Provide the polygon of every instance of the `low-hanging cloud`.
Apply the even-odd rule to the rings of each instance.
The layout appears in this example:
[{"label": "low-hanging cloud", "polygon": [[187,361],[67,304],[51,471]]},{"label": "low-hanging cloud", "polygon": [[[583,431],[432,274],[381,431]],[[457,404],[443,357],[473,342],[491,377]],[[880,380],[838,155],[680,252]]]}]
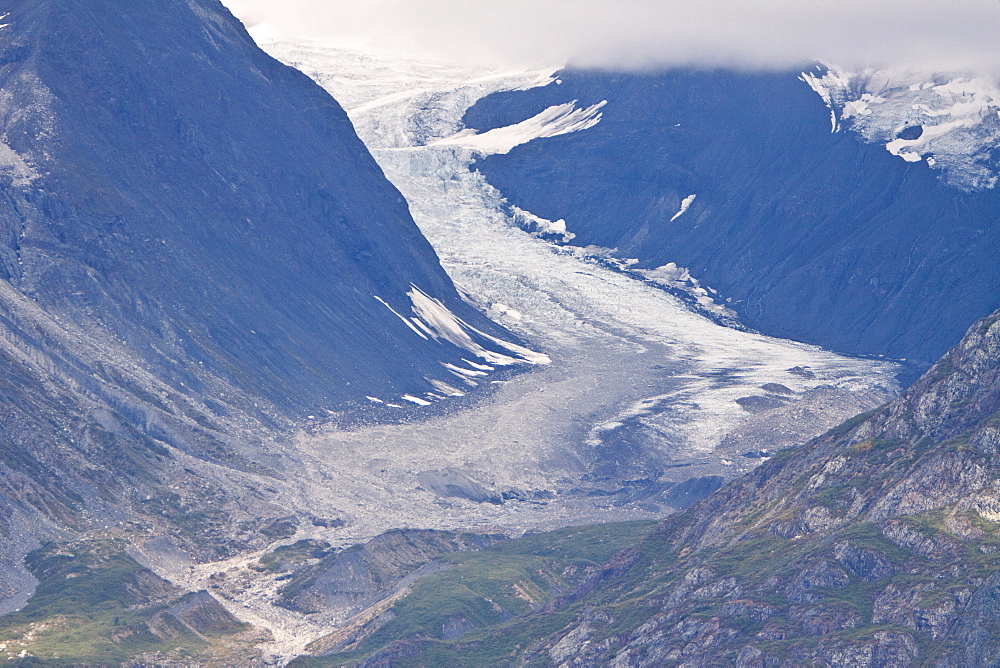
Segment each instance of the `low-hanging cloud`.
[{"label": "low-hanging cloud", "polygon": [[908,66],[938,70],[972,70],[993,75],[1000,67],[1000,0],[736,0],[224,0],[248,25],[266,21],[269,30],[285,37],[328,41],[345,45],[442,57],[457,61],[527,66],[572,63],[584,66],[631,69],[676,65],[736,66],[754,68],[784,68],[822,60],[850,67]]}]

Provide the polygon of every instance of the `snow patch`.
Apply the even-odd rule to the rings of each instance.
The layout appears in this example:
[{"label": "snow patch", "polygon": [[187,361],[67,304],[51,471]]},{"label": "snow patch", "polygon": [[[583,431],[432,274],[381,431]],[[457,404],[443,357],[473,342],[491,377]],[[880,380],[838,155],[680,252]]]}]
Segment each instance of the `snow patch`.
[{"label": "snow patch", "polygon": [[691,194],[684,198],[681,202],[680,209],[671,217],[670,222],[672,222],[678,218],[686,212],[696,198],[696,194]]},{"label": "snow patch", "polygon": [[[415,333],[426,340],[446,341],[475,355],[493,365],[506,366],[523,363],[536,364],[550,364],[550,358],[546,355],[492,336],[477,329],[456,316],[439,300],[428,295],[418,287],[411,284],[411,290],[406,293],[410,300],[414,316],[409,318],[397,311],[383,299],[376,295],[372,296],[385,306]],[[487,348],[473,338],[474,336],[506,351],[502,353]],[[474,368],[485,370],[493,370],[492,366],[478,365],[463,359]]]},{"label": "snow patch", "polygon": [[456,397],[465,396],[465,393],[442,381],[435,379],[427,378],[428,382],[439,392],[447,396]]},{"label": "snow patch", "polygon": [[[465,349],[491,364],[506,366],[522,363],[539,364],[549,364],[551,359],[547,356],[489,335],[473,327],[453,314],[441,301],[426,294],[416,286],[411,284],[411,289],[407,294],[411,301],[414,314],[413,322],[419,324],[433,339],[447,341],[460,348]],[[505,350],[510,354],[500,353],[486,348],[473,339],[473,334]]]},{"label": "snow patch", "polygon": [[483,377],[488,376],[488,372],[484,371],[468,369],[449,363],[444,363],[443,366],[454,373],[466,377]]},{"label": "snow patch", "polygon": [[583,109],[577,108],[577,100],[568,103],[552,106],[531,118],[516,124],[479,133],[471,129],[467,129],[445,138],[430,143],[429,146],[457,146],[474,150],[482,154],[505,154],[517,146],[539,138],[552,137],[584,130],[593,127],[599,123],[602,117],[601,109],[607,104],[606,100]]},{"label": "snow patch", "polygon": [[419,336],[427,341],[429,337],[409,319],[404,316],[391,307],[386,301],[377,295],[373,295],[375,299],[385,306]]}]

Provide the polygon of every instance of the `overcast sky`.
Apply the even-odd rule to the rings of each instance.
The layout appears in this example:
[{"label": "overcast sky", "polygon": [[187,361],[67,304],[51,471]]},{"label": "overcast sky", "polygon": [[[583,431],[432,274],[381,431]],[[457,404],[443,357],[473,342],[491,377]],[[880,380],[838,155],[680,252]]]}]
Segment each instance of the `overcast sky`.
[{"label": "overcast sky", "polygon": [[497,62],[514,65],[545,65],[571,62],[583,65],[629,68],[692,63],[762,67],[796,66],[817,60],[850,66],[869,65],[913,65],[936,69],[970,69],[995,75],[1000,69],[1000,0],[686,0],[296,0],[223,0],[247,25],[263,22],[283,36],[325,40],[346,45],[388,49],[476,62]]}]

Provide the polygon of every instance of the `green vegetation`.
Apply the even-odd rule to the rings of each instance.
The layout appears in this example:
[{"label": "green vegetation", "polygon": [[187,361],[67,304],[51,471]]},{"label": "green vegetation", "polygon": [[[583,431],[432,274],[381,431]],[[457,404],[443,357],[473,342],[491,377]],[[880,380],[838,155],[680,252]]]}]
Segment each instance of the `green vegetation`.
[{"label": "green vegetation", "polygon": [[[549,602],[554,594],[569,593],[597,568],[622,549],[636,545],[655,525],[650,522],[629,522],[583,527],[574,527],[552,532],[527,535],[519,540],[503,542],[478,552],[453,553],[439,560],[449,568],[420,578],[410,594],[393,605],[391,620],[349,650],[329,657],[303,657],[294,662],[296,666],[350,665],[361,661],[379,648],[397,639],[410,639],[421,643],[420,665],[484,666],[509,664],[540,634],[554,633],[571,621],[576,613],[572,606],[543,615],[530,614]],[[470,629],[455,640],[445,640],[445,627],[459,629],[455,633]],[[406,666],[406,658],[401,658],[395,665]]]},{"label": "green vegetation", "polygon": [[231,631],[220,633],[208,628],[194,628],[169,614],[169,607],[191,598],[128,557],[120,540],[93,540],[60,545],[47,545],[29,555],[25,563],[39,581],[36,593],[21,611],[0,617],[0,658],[7,658],[5,665],[64,665],[68,663],[117,664],[143,654],[160,654],[182,659],[215,656],[248,656],[253,647],[246,643],[232,643],[229,635],[246,629],[244,625],[235,624]]}]

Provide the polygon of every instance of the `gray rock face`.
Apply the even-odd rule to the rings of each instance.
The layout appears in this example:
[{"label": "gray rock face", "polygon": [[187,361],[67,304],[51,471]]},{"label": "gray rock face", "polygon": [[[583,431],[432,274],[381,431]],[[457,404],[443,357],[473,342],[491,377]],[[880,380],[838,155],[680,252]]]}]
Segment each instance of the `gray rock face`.
[{"label": "gray rock face", "polygon": [[866,548],[852,541],[845,541],[834,546],[834,554],[838,561],[854,575],[865,581],[871,581],[890,576],[896,571],[892,563],[882,552]]},{"label": "gray rock face", "polygon": [[1000,574],[994,574],[973,596],[957,622],[949,631],[947,638],[953,642],[957,649],[947,653],[939,659],[936,665],[965,665],[969,666],[982,665],[996,665],[1000,659],[1000,593]]}]

